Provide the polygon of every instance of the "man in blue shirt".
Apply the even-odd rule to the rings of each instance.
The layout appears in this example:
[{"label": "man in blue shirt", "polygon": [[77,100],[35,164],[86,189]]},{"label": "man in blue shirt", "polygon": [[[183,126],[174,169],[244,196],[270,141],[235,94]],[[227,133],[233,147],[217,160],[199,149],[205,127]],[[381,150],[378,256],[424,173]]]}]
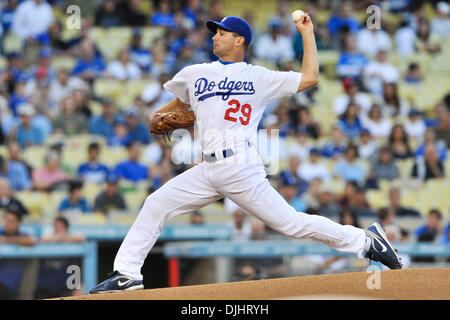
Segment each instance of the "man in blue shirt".
[{"label": "man in blue shirt", "polygon": [[305,201],[301,197],[297,196],[298,186],[298,182],[296,178],[288,171],[284,171],[280,174],[279,187],[279,191],[282,196],[286,199],[286,201],[298,211],[303,213],[307,208]]},{"label": "man in blue shirt", "polygon": [[[25,266],[23,259],[0,259],[0,299],[16,299],[17,300]],[[7,243],[25,246],[33,246],[36,242],[35,238],[19,231],[19,228],[22,216],[20,212],[20,208],[13,203],[6,208],[3,218],[3,225],[0,231],[0,243]]]},{"label": "man in blue shirt", "polygon": [[151,67],[152,58],[151,54],[149,50],[141,46],[141,33],[140,29],[135,29],[131,40],[130,47],[130,57],[131,61],[136,62],[143,71],[149,72]]},{"label": "man in blue shirt", "polygon": [[128,144],[128,160],[119,163],[115,168],[114,173],[120,177],[128,180],[132,182],[137,182],[141,180],[147,179],[149,176],[149,168],[137,162],[139,158],[140,152],[140,144],[137,140]]},{"label": "man in blue shirt", "polygon": [[85,198],[82,195],[82,183],[79,181],[71,181],[69,187],[69,197],[62,200],[59,207],[59,212],[77,210],[83,213],[92,211]]},{"label": "man in blue shirt", "polygon": [[88,40],[84,40],[80,45],[81,49],[81,56],[76,63],[75,67],[72,71],[72,75],[78,76],[87,81],[90,81],[97,77],[101,75],[104,70],[105,70],[106,66],[101,56],[96,56],[94,48],[92,43]]},{"label": "man in blue shirt", "polygon": [[331,17],[328,23],[328,29],[332,37],[337,36],[343,27],[348,28],[351,33],[354,33],[360,29],[360,24],[355,18],[351,16],[352,12],[352,4],[344,2],[341,7],[338,14]]},{"label": "man in blue shirt", "polygon": [[99,135],[104,137],[107,139],[113,136],[114,132],[114,126],[116,118],[114,114],[114,110],[113,103],[109,98],[103,97],[105,98],[101,98],[102,110],[102,115],[93,116],[90,120],[89,125],[89,132],[94,135]]},{"label": "man in blue shirt", "polygon": [[149,129],[141,122],[140,122],[138,117],[139,115],[139,109],[136,107],[130,107],[124,111],[125,121],[128,131],[128,136],[131,141],[138,141],[143,144],[148,144],[150,141]]},{"label": "man in blue shirt", "polygon": [[97,142],[92,142],[88,147],[88,162],[84,163],[80,165],[77,171],[77,176],[85,181],[92,182],[90,183],[100,184],[104,182],[109,172],[109,170],[107,166],[98,162],[99,155],[100,151],[100,146]]},{"label": "man in blue shirt", "polygon": [[27,103],[19,106],[17,111],[20,117],[21,121],[17,128],[15,135],[16,140],[22,148],[24,148],[30,145],[39,145],[43,144],[45,139],[45,135],[43,131],[37,126],[32,123],[32,120],[35,113],[34,107]]}]

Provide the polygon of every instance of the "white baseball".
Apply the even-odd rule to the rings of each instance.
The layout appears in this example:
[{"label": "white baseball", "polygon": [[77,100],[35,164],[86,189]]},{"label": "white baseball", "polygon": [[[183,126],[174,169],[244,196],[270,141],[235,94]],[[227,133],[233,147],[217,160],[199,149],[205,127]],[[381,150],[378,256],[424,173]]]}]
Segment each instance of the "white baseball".
[{"label": "white baseball", "polygon": [[294,22],[296,22],[302,19],[304,15],[304,12],[301,10],[295,10],[292,14],[292,18]]}]

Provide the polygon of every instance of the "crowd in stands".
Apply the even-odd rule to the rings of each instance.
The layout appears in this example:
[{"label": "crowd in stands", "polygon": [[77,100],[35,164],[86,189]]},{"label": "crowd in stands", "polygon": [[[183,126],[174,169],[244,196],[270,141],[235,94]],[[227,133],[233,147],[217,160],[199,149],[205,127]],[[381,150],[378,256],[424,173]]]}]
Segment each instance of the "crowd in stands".
[{"label": "crowd in stands", "polygon": [[[51,193],[55,190],[67,190],[67,197],[59,203],[58,212],[76,209],[85,213],[97,211],[106,214],[112,209],[126,210],[129,205],[121,195],[119,185],[123,181],[130,183],[148,182],[148,192],[152,192],[174,176],[189,168],[191,163],[173,163],[173,144],[149,134],[147,116],[175,97],[161,86],[186,65],[217,60],[212,51],[212,35],[206,28],[207,19],[222,20],[227,1],[181,1],[101,0],[89,2],[82,9],[81,30],[64,37],[67,2],[60,0],[8,0],[1,3],[0,14],[3,63],[0,68],[0,143],[5,147],[0,159],[0,206],[5,209],[15,206],[13,217],[27,216],[27,207],[13,195],[28,190]],[[426,111],[400,94],[399,85],[405,83],[420,86],[428,74],[419,63],[413,62],[404,71],[389,62],[389,56],[395,54],[406,59],[414,54],[421,53],[435,57],[439,56],[450,39],[450,7],[447,2],[391,1],[383,1],[383,9],[398,15],[398,23],[382,20],[380,29],[368,29],[355,13],[364,9],[375,1],[337,1],[338,5],[310,2],[305,9],[314,23],[319,54],[325,50],[334,50],[340,53],[333,70],[334,80],[342,86],[342,94],[335,97],[330,105],[318,106],[317,88],[269,104],[260,125],[260,129],[278,129],[280,134],[280,161],[285,164],[280,172],[270,177],[286,200],[299,211],[328,216],[337,220],[345,214],[376,219],[381,212],[369,202],[366,192],[379,189],[384,181],[392,182],[401,177],[400,160],[412,160],[413,164],[407,175],[423,182],[448,179],[447,152],[450,145],[450,94],[435,98],[435,109]],[[279,70],[289,71],[302,61],[302,39],[293,27],[288,1],[280,1],[276,12],[268,19],[266,31],[257,27],[257,11],[247,10],[241,14],[252,25],[254,36],[246,58],[247,62],[270,64]],[[149,82],[128,106],[119,107],[116,98],[96,95],[95,84],[100,79],[118,80],[123,85],[131,81],[144,80]],[[113,58],[89,35],[97,28],[128,27],[132,33],[129,43]],[[67,150],[63,139],[86,134],[103,139],[87,146],[85,162],[80,162],[76,168],[66,167],[61,157]],[[389,191],[389,213],[398,216],[424,217],[429,213],[402,206],[402,190],[392,186]],[[126,148],[127,156],[113,165],[103,164],[99,157],[106,148]],[[438,230],[437,236],[448,242],[448,226],[433,227],[429,217],[426,226],[414,234],[421,239],[431,239],[432,230]],[[27,149],[40,146],[46,148],[43,167],[32,166],[23,156]],[[103,184],[104,188],[91,203],[82,196],[84,184]],[[163,33],[146,46],[142,45],[143,30],[149,27],[162,28]],[[328,127],[312,111],[318,107],[326,108],[335,121]],[[20,40],[20,50],[8,50],[5,40],[12,37]],[[54,61],[59,58],[72,58],[73,66],[55,67]],[[346,185],[342,194],[337,194],[332,185],[337,180]],[[235,233],[237,238],[250,237],[249,227],[244,225],[244,231]],[[326,24],[319,21],[318,10],[329,12]],[[429,214],[444,218],[448,216],[448,212],[432,209]],[[233,215],[236,224],[242,225],[242,211]],[[51,143],[53,136],[63,136],[59,142]],[[425,8],[433,8],[431,17],[425,14]],[[199,152],[194,151],[192,157],[199,160]],[[0,242],[6,241],[5,236],[0,236]]]}]

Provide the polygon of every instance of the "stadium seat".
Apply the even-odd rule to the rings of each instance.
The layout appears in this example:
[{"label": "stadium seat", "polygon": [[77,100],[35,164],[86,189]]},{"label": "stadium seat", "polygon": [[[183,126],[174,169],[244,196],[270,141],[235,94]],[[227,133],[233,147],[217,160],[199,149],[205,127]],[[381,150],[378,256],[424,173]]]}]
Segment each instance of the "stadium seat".
[{"label": "stadium seat", "polygon": [[26,190],[28,191],[19,191],[15,193],[15,197],[20,200],[29,211],[30,217],[33,220],[39,220],[43,218],[47,209],[48,198],[49,198],[48,194],[43,192],[32,191]]},{"label": "stadium seat", "polygon": [[116,164],[123,161],[127,159],[127,152],[126,148],[122,147],[111,147],[105,146],[102,150],[100,154],[100,161],[109,167],[115,167]]},{"label": "stadium seat", "polygon": [[95,205],[94,204],[95,199],[99,193],[103,190],[104,186],[103,184],[98,184],[87,182],[83,185],[82,193],[83,191],[83,195],[91,206]]},{"label": "stadium seat", "polygon": [[9,32],[3,39],[3,52],[6,54],[13,52],[22,52],[22,39],[21,39],[13,33]]},{"label": "stadium seat", "polygon": [[44,146],[30,146],[26,148],[22,151],[22,153],[23,159],[34,168],[41,168],[44,166],[45,162],[45,155],[47,152],[47,148]]},{"label": "stadium seat", "polygon": [[385,191],[381,190],[371,190],[367,191],[367,199],[371,207],[377,209],[388,206],[389,204],[387,195]]},{"label": "stadium seat", "polygon": [[141,209],[144,202],[147,196],[147,192],[145,191],[136,190],[136,191],[131,192],[127,192],[123,194],[126,203],[129,211],[137,212]]}]

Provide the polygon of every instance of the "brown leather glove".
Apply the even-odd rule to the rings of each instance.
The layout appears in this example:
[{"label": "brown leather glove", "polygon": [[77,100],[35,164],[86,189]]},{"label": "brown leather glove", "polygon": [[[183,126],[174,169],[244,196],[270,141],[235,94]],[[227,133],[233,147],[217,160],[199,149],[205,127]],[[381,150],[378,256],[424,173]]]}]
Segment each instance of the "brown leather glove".
[{"label": "brown leather glove", "polygon": [[157,113],[150,117],[150,130],[151,134],[162,135],[168,135],[172,131],[179,128],[189,128],[193,126],[195,122],[195,116],[193,111],[173,111],[171,112],[161,113]]}]

